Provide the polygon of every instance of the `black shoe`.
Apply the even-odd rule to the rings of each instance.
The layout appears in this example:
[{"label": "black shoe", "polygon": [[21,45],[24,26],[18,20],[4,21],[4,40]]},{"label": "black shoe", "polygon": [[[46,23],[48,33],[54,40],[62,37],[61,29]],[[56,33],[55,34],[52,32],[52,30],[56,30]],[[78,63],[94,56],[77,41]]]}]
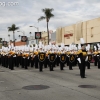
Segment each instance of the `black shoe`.
[{"label": "black shoe", "polygon": [[49,71],[53,71],[55,70],[51,70]]},{"label": "black shoe", "polygon": [[82,77],[85,78],[87,77]]},{"label": "black shoe", "polygon": [[83,78],[87,78],[85,77],[80,77]]}]

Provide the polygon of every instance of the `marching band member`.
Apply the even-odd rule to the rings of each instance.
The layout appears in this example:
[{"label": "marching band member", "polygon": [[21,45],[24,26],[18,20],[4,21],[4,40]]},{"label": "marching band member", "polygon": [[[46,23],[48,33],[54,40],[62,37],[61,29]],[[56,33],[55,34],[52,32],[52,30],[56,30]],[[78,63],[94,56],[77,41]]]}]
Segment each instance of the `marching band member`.
[{"label": "marching band member", "polygon": [[70,46],[70,50],[69,59],[69,70],[73,70],[72,67],[75,60],[75,56],[72,48]]},{"label": "marching band member", "polygon": [[[66,62],[61,61],[61,60],[65,60],[65,59],[64,55],[63,58],[61,55],[64,54],[65,54],[64,47],[61,47],[60,49],[60,70],[65,70],[63,69],[64,67],[64,63]],[[61,59],[61,57],[62,57],[62,58]]]},{"label": "marching band member", "polygon": [[9,54],[9,69],[14,70],[14,61],[13,57],[15,53],[13,48],[12,50],[11,48],[11,50]]},{"label": "marching band member", "polygon": [[[54,66],[54,60],[55,60],[54,55],[52,58],[51,54],[55,55],[53,50],[51,49],[53,49],[52,46],[53,45],[50,45],[50,49],[48,57],[49,59],[49,67],[50,71],[55,71],[53,70]],[[53,61],[51,61],[52,59]]]},{"label": "marching band member", "polygon": [[34,56],[34,58],[35,68],[38,69],[38,56],[39,50],[38,52],[38,47],[39,46],[35,45]]},{"label": "marching band member", "polygon": [[81,50],[78,51],[78,56],[79,54],[78,59],[78,60],[80,64],[80,72],[81,78],[86,78],[85,75],[85,68],[87,59],[86,58],[87,54],[84,44],[83,46],[84,42],[83,38],[80,38],[81,43],[82,45]]},{"label": "marching band member", "polygon": [[[44,50],[42,43],[40,41],[39,46],[39,56],[38,54],[39,58],[39,71],[42,72],[43,71],[43,67],[45,56],[43,53],[44,53],[44,52],[43,48]],[[41,53],[41,54],[40,55],[40,53]]]},{"label": "marching band member", "polygon": [[90,63],[92,59],[91,50],[90,52],[90,47],[89,44],[86,48],[87,54],[87,59],[89,60],[86,61],[87,69],[90,69]]},{"label": "marching band member", "polygon": [[46,45],[44,51],[46,53],[46,57],[44,63],[44,68],[48,68],[47,67],[49,61],[48,60],[48,47]]},{"label": "marching band member", "polygon": [[98,57],[98,69],[100,69],[100,46],[98,49],[97,59]]},{"label": "marching band member", "polygon": [[35,66],[34,65],[34,48],[32,46],[30,49],[30,59],[31,67]]},{"label": "marching band member", "polygon": [[94,66],[97,66],[97,59],[98,61],[97,57],[98,51],[95,45],[94,47],[95,51],[93,52],[94,56]]}]

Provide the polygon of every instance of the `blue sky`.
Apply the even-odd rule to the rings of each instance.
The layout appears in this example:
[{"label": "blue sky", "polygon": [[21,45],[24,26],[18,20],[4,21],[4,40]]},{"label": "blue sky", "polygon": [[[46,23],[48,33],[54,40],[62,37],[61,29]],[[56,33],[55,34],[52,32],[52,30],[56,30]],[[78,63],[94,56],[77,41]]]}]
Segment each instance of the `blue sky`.
[{"label": "blue sky", "polygon": [[[0,5],[0,36],[1,38],[5,38],[5,40],[9,40],[8,35],[9,34],[11,35],[10,39],[12,39],[12,32],[8,32],[7,27],[9,27],[13,24],[17,24],[15,25],[20,28],[20,30],[25,32],[25,35],[29,36],[29,32],[32,32],[32,36],[36,30],[36,28],[32,27],[28,27],[31,25],[38,27],[40,31],[46,31],[46,22],[45,20],[41,21],[38,23],[37,19],[41,16],[43,16],[43,11],[42,13],[41,9],[46,8],[52,8],[55,10],[52,12],[55,16],[55,17],[50,19],[49,26],[49,30],[51,30],[55,31],[58,27],[62,27],[77,23],[79,21],[83,21],[93,19],[99,17],[100,17],[100,0],[10,0],[12,1],[6,0],[0,0],[0,4],[4,2],[7,4],[9,2],[18,2],[18,5],[14,6],[7,6],[9,5],[4,6]],[[18,39],[18,35],[22,35],[22,33],[20,32],[15,32],[16,36],[17,40]]]}]

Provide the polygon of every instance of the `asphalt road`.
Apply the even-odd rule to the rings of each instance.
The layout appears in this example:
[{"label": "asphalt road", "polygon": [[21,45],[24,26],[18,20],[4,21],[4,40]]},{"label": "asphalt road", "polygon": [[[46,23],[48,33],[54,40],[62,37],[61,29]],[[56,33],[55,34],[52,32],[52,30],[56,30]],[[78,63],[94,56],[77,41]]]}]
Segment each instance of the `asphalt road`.
[{"label": "asphalt road", "polygon": [[[86,76],[87,78],[82,79],[79,75],[79,71],[78,67],[73,67],[73,70],[69,70],[67,66],[65,67],[63,71],[61,71],[59,67],[54,68],[54,71],[49,71],[49,68],[43,69],[43,72],[39,72],[39,70],[38,69],[30,68],[27,70],[20,68],[14,68],[16,69],[12,71],[6,68],[4,68],[0,66],[0,100],[100,100],[100,69],[96,68],[98,67],[96,66],[91,65],[91,69],[86,69]],[[78,87],[81,85],[85,85],[84,88]],[[42,88],[45,88],[44,85],[48,88],[44,89]],[[29,86],[30,87],[25,87],[25,86]],[[87,86],[88,85],[90,86]]]}]

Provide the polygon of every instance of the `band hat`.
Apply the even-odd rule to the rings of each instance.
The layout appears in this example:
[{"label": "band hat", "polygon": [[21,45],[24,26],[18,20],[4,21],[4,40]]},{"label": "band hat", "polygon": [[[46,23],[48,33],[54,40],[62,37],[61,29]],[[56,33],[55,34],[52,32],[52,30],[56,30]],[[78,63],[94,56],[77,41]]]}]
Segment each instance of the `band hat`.
[{"label": "band hat", "polygon": [[39,45],[42,45],[42,42],[40,40]]},{"label": "band hat", "polygon": [[42,48],[42,44],[39,44],[39,49],[41,49]]},{"label": "band hat", "polygon": [[94,50],[97,50],[97,48],[98,47],[94,46]]},{"label": "band hat", "polygon": [[57,47],[58,47],[57,43],[56,46]]},{"label": "band hat", "polygon": [[60,51],[64,50],[62,49],[64,48],[60,47]]},{"label": "band hat", "polygon": [[98,42],[97,44],[98,48],[100,48],[100,44]]},{"label": "band hat", "polygon": [[82,44],[86,43],[85,42],[83,38],[80,38],[80,43]]},{"label": "band hat", "polygon": [[55,45],[52,45],[52,49],[55,49]]},{"label": "band hat", "polygon": [[7,47],[11,48],[11,45],[10,45]]},{"label": "band hat", "polygon": [[68,48],[70,52],[71,48],[71,47]]},{"label": "band hat", "polygon": [[90,44],[86,45],[90,48]]},{"label": "band hat", "polygon": [[30,47],[29,50],[31,53],[33,51],[33,47]]},{"label": "band hat", "polygon": [[61,43],[61,47],[64,47],[64,43]]},{"label": "band hat", "polygon": [[35,47],[35,50],[38,49],[38,45],[36,43]]},{"label": "band hat", "polygon": [[78,50],[81,50],[82,49],[80,45],[78,45]]},{"label": "band hat", "polygon": [[76,52],[78,49],[76,46],[75,48]]},{"label": "band hat", "polygon": [[88,46],[86,46],[86,51],[89,51],[90,49],[90,47]]},{"label": "band hat", "polygon": [[100,50],[100,47],[97,49]]},{"label": "band hat", "polygon": [[12,42],[11,45],[12,49],[14,46],[14,44]]},{"label": "band hat", "polygon": [[47,51],[47,46],[44,46],[44,51]]}]

